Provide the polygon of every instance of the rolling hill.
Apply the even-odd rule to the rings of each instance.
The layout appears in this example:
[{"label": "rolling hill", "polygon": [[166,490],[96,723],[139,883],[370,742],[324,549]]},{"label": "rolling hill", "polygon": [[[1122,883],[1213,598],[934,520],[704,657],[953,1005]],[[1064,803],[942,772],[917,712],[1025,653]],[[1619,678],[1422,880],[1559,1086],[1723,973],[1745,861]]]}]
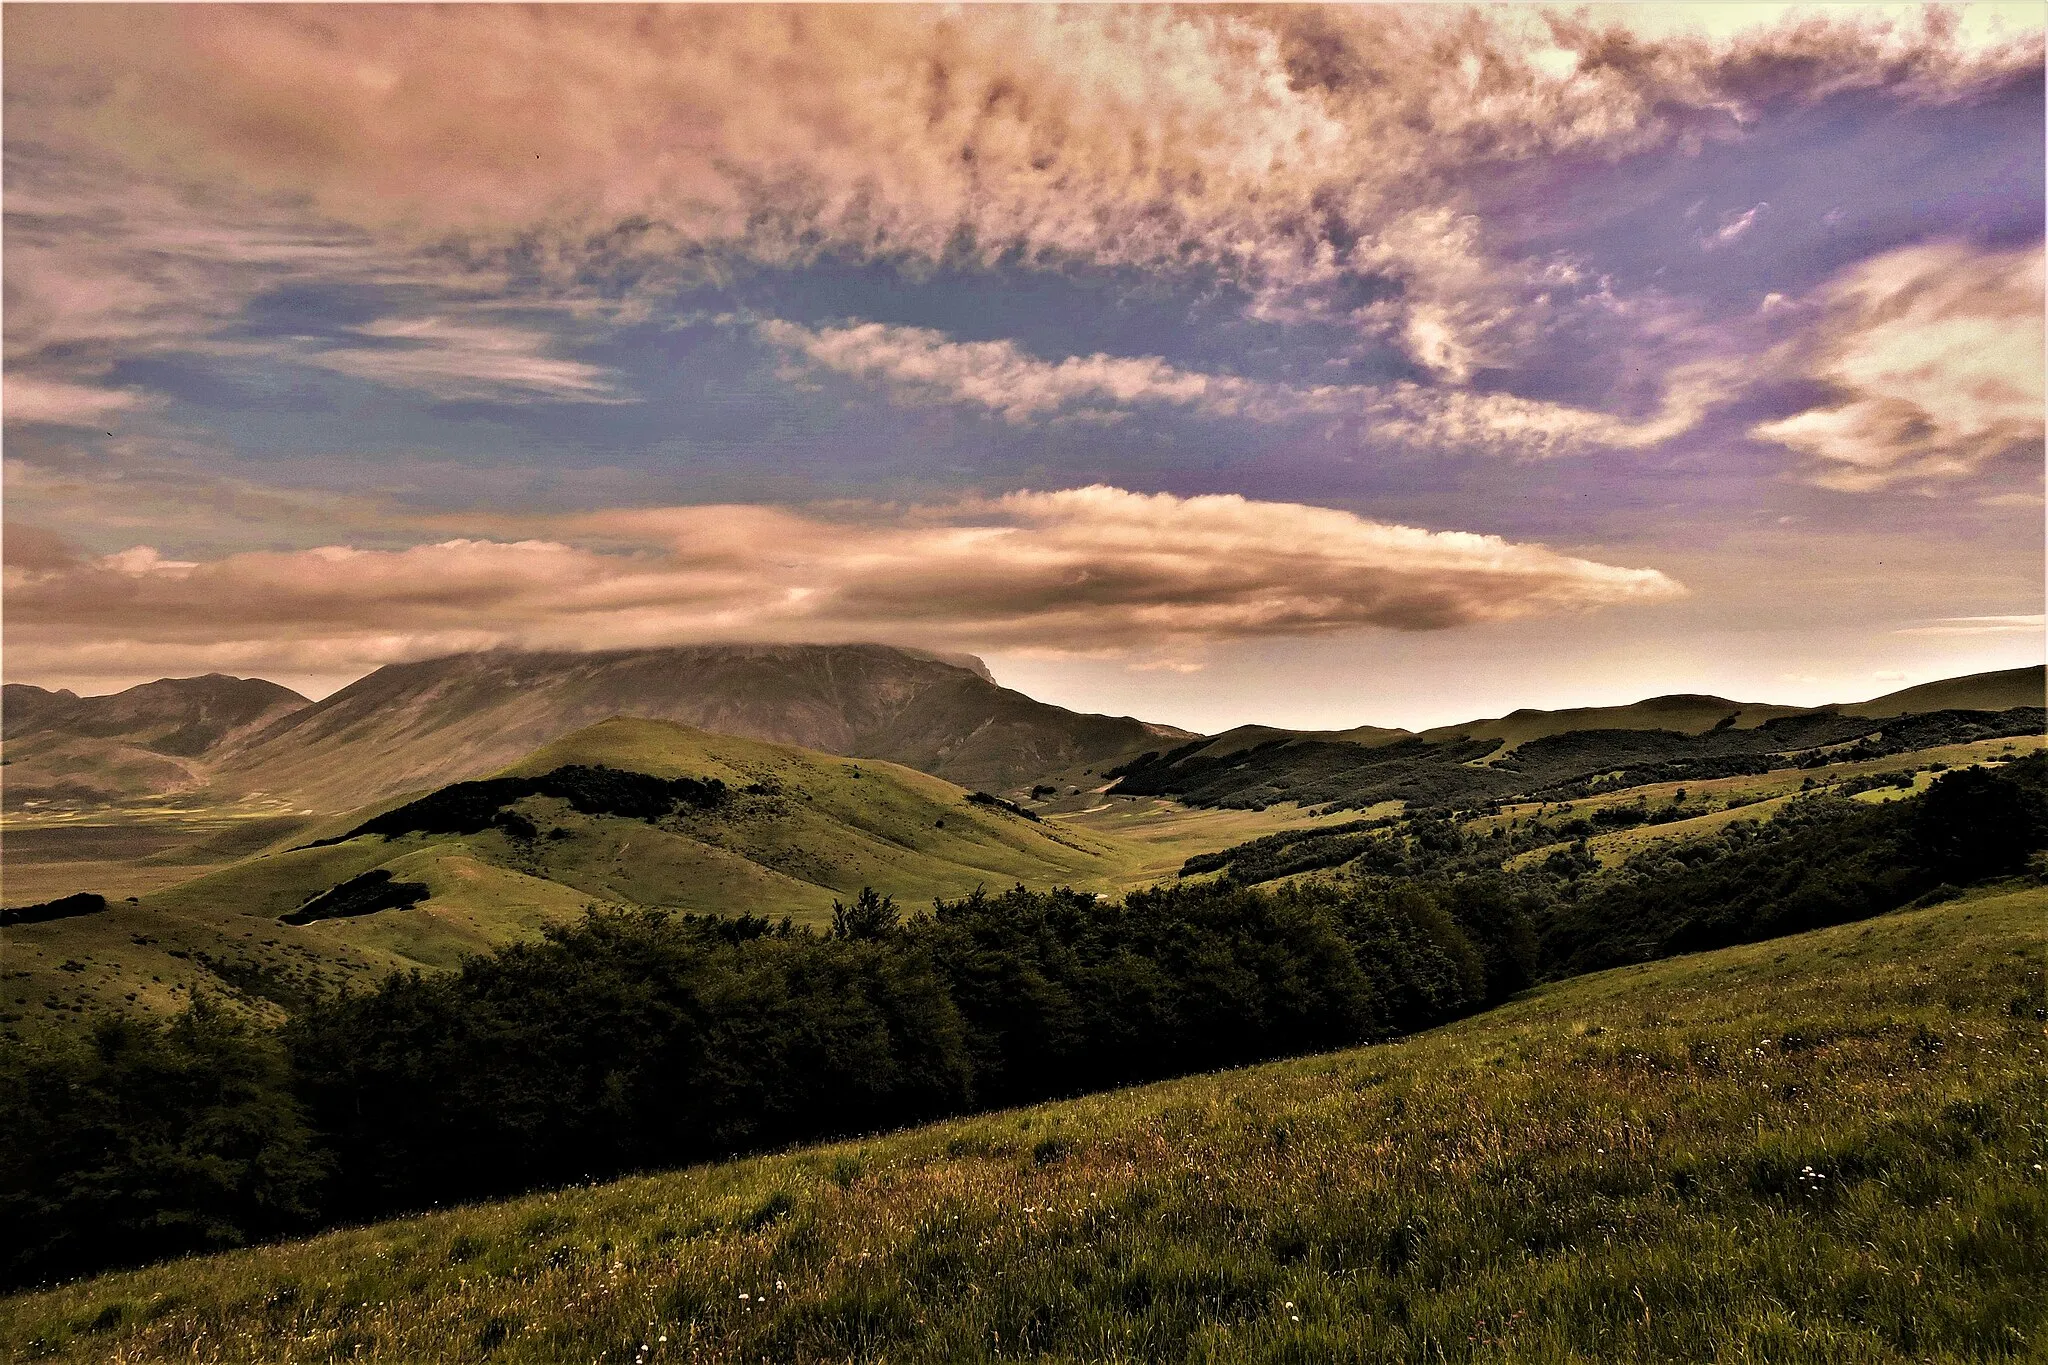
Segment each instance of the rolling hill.
[{"label": "rolling hill", "polygon": [[[1048,773],[1085,774],[1187,733],[1126,718],[1076,714],[995,685],[978,660],[877,646],[706,646],[583,654],[474,654],[383,668],[315,704],[261,681],[218,678],[169,680],[108,697],[87,698],[11,685],[7,692],[5,901],[20,905],[87,888],[124,896],[150,894],[290,838],[294,830],[370,802],[487,774],[547,742],[616,715],[664,719],[730,734],[897,762],[977,788],[1018,792]],[[222,693],[255,700],[223,725]]]},{"label": "rolling hill", "polygon": [[1117,769],[1112,794],[1166,796],[1194,805],[1255,808],[1281,800],[1356,809],[1395,799],[1416,807],[1472,805],[1522,798],[1572,799],[1606,790],[1670,781],[1699,781],[1893,754],[1996,737],[2041,734],[2048,712],[2042,705],[2043,669],[2033,668],[1948,680],[1853,705],[1805,709],[1742,703],[1698,694],[1654,698],[1628,706],[1547,712],[1531,710],[1422,732],[1317,733],[1247,727],[1141,756]]},{"label": "rolling hill", "polygon": [[1957,709],[1997,711],[2020,707],[2044,706],[2044,686],[2048,686],[2048,668],[2037,665],[1947,679],[1903,689],[1865,702],[1842,704],[1832,708],[1850,716],[1885,717],[1938,710]]},{"label": "rolling hill", "polygon": [[186,1259],[0,1300],[0,1355],[61,1361],[615,1360],[630,1361],[1117,1359],[1166,1362],[1424,1359],[1462,1362],[1739,1359],[1955,1362],[2030,1358],[2048,1323],[2037,1281],[2048,1209],[2039,1171],[2042,890],[1976,895],[1933,908],[1551,984],[1496,1010],[1403,1040],[730,1162],[341,1229],[306,1240]]},{"label": "rolling hill", "polygon": [[[0,1016],[29,1025],[82,1022],[105,1010],[179,1008],[197,988],[267,1008],[341,980],[409,968],[454,966],[463,954],[529,936],[592,905],[620,905],[825,922],[834,903],[869,885],[910,905],[1015,883],[1115,886],[1134,854],[1126,842],[1066,823],[1050,824],[908,767],[691,729],[672,722],[616,718],[559,738],[484,781],[364,807],[294,835],[295,844],[94,913],[12,927]],[[557,782],[543,795],[532,780],[555,772],[717,785],[718,800],[655,810]],[[339,889],[339,905],[383,887],[391,907],[321,918],[315,900]],[[482,789],[481,817],[408,822],[407,812],[461,803]]]},{"label": "rolling hill", "polygon": [[23,684],[6,684],[0,699],[6,754],[4,796],[10,810],[32,800],[92,804],[185,791],[205,785],[213,756],[243,737],[312,704],[300,694],[267,681],[212,674],[199,677],[159,680],[110,695],[81,697],[69,691],[50,691]]}]

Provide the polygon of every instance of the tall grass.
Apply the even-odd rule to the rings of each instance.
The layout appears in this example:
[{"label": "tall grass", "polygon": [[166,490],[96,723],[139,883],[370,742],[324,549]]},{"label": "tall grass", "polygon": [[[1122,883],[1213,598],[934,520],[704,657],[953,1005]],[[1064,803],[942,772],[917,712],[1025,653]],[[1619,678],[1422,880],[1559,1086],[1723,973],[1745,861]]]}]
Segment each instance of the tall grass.
[{"label": "tall grass", "polygon": [[0,1302],[0,1356],[81,1361],[1365,1361],[1942,1361],[2048,1358],[2048,1084],[2043,1084],[2043,939],[2048,893],[2031,889],[1575,980],[1406,1042],[1172,1082],[841,1144],[446,1212],[84,1282]]}]

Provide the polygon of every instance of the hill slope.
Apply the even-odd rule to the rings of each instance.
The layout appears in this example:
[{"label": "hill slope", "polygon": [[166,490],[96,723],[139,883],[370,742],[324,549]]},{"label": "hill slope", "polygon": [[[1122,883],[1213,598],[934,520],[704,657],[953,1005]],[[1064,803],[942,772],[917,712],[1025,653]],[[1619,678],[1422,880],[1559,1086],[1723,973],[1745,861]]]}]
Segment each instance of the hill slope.
[{"label": "hill slope", "polygon": [[[1625,707],[1532,711],[1410,734],[1375,732],[1356,737],[1249,727],[1143,756],[1117,769],[1113,794],[1169,796],[1192,804],[1255,807],[1285,800],[1359,808],[1394,799],[1419,807],[1475,805],[1521,797],[1572,800],[1601,791],[1661,782],[1695,782],[1904,752],[1997,737],[2040,734],[2045,723],[2037,669],[1948,680],[1852,707],[1801,709],[1750,704],[1697,695],[1662,696]],[[1900,710],[1938,703],[1942,709]]]},{"label": "hill slope", "polygon": [[29,801],[104,802],[192,789],[205,781],[210,757],[224,746],[312,704],[304,696],[268,681],[214,674],[190,678],[162,679],[107,696],[85,696],[8,683],[0,700],[7,756],[5,795],[10,809]]},{"label": "hill slope", "polygon": [[493,771],[541,745],[601,720],[622,715],[677,722],[710,731],[905,764],[968,786],[1004,790],[1067,766],[1108,764],[1182,732],[1125,718],[1076,714],[998,686],[976,665],[879,645],[716,646],[710,645],[584,654],[492,652],[389,666],[250,737],[221,763],[215,780],[226,790],[280,792],[317,809],[336,810]]},{"label": "hill slope", "polygon": [[2048,690],[2048,666],[2033,666],[1966,676],[1911,687],[1864,702],[1844,704],[1834,708],[1848,715],[1883,717],[1946,709],[2003,710],[2015,707],[2039,707],[2044,705],[2044,690]]},{"label": "hill slope", "polygon": [[59,1359],[632,1361],[1104,1359],[1275,1361],[1370,1359],[1952,1361],[2026,1357],[2048,1328],[2034,1276],[2048,1250],[2048,1192],[2040,1182],[2040,923],[2048,895],[2036,888],[1551,985],[1499,1010],[1394,1044],[1205,1076],[774,1156],[461,1209],[96,1279],[0,1302],[0,1355]]},{"label": "hill slope", "polygon": [[[909,904],[1018,883],[1114,886],[1132,853],[1122,842],[971,801],[965,789],[908,768],[700,731],[668,722],[615,718],[562,738],[504,770],[511,777],[580,768],[722,782],[727,794],[717,805],[648,819],[582,810],[555,795],[524,795],[490,807],[474,829],[349,835],[401,802],[369,806],[305,832],[298,847],[259,856],[98,913],[11,928],[6,1018],[32,1026],[86,1022],[104,1011],[180,1008],[195,988],[249,1001],[286,1003],[326,984],[392,970],[453,967],[464,953],[527,937],[596,903],[825,922],[835,898],[849,899],[867,885]],[[409,904],[294,923],[280,922],[323,894],[350,883],[418,889]]]}]

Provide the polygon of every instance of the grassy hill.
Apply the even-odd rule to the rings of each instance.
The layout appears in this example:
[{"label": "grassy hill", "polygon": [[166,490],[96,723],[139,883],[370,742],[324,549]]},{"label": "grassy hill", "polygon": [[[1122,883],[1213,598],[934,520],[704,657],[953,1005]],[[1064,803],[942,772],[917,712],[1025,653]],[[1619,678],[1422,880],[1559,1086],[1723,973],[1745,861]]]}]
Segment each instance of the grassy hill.
[{"label": "grassy hill", "polygon": [[1886,717],[1919,712],[1948,709],[2002,710],[2022,706],[2042,706],[2048,685],[2048,666],[2036,665],[1945,680],[1911,687],[1864,702],[1844,704],[1836,708],[1846,714],[1873,717]]},{"label": "grassy hill", "polygon": [[1114,794],[1171,797],[1193,805],[1255,808],[1280,801],[1358,809],[1397,799],[1413,807],[1466,807],[1528,799],[1566,800],[1665,782],[1697,782],[1867,759],[1983,739],[2040,735],[2048,716],[2038,690],[2040,671],[2023,669],[1932,684],[1858,706],[1806,709],[1766,706],[1691,695],[1655,698],[1626,707],[1516,712],[1504,718],[1449,726],[1421,733],[1299,733],[1252,727],[1142,755],[1114,770]]},{"label": "grassy hill", "polygon": [[2048,1254],[2040,1010],[2047,891],[1987,894],[1829,930],[1586,977],[1536,990],[1498,1010],[1397,1043],[1206,1076],[728,1164],[466,1208],[87,1281],[0,1302],[0,1355],[51,1360],[840,1361],[1765,1360],[1899,1362],[2038,1358],[2048,1320],[2036,1277]]},{"label": "grassy hill", "polygon": [[6,747],[5,806],[13,814],[27,803],[94,804],[191,790],[205,784],[212,755],[243,737],[312,704],[300,694],[267,681],[214,674],[200,677],[158,680],[109,695],[81,697],[67,690],[54,692],[23,684],[6,684],[0,699]]},{"label": "grassy hill", "polygon": [[[86,697],[9,684],[6,697],[7,904],[39,901],[88,887],[117,897],[142,896],[235,860],[270,842],[288,844],[294,829],[369,803],[485,775],[556,739],[616,715],[664,719],[711,731],[896,762],[980,789],[1018,793],[1048,775],[1088,776],[1152,745],[1189,738],[1185,732],[1127,718],[1077,714],[996,685],[978,660],[875,645],[837,646],[700,646],[587,654],[491,652],[385,667],[316,704],[262,681],[220,678],[165,680],[110,697]],[[230,728],[217,724],[228,700],[257,703]]]},{"label": "grassy hill", "polygon": [[[1170,873],[1186,854],[1241,839],[1243,821],[1223,820],[1202,839],[1179,825],[1155,832],[1097,833],[1084,822],[1048,822],[970,800],[963,788],[905,767],[705,732],[663,721],[613,719],[556,740],[503,771],[532,776],[572,765],[723,782],[731,794],[722,805],[653,822],[580,812],[562,799],[531,795],[510,807],[534,832],[523,838],[496,824],[468,834],[367,835],[324,844],[402,802],[390,799],[319,823],[288,822],[282,842],[292,844],[85,916],[13,927],[0,988],[0,1026],[82,1025],[103,1011],[178,1009],[200,989],[268,1010],[343,980],[366,980],[391,970],[452,967],[464,953],[531,936],[594,903],[828,922],[833,902],[870,885],[912,906],[986,886],[1067,884],[1109,890]],[[412,907],[293,925],[279,921],[318,894],[379,869],[426,892]]]}]

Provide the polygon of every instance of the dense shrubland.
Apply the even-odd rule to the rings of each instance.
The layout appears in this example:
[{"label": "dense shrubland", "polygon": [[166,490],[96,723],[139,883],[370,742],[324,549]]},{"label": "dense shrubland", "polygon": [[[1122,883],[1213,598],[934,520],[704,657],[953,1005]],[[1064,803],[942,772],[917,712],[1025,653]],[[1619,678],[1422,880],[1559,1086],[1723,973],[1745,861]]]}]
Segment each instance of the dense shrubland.
[{"label": "dense shrubland", "polygon": [[1515,873],[1501,868],[1515,838],[1476,838],[1446,817],[1329,832],[1348,855],[1344,877],[1265,890],[1223,878],[1104,898],[1062,890],[976,894],[905,918],[886,897],[864,892],[822,935],[761,919],[602,913],[438,976],[393,977],[372,990],[307,1002],[279,1032],[254,1029],[202,1004],[170,1024],[107,1020],[89,1039],[48,1038],[10,1046],[0,1064],[0,1274],[18,1284],[413,1207],[698,1160],[1388,1037],[1497,1004],[1535,980],[1870,916],[1971,882],[2023,872],[2048,839],[2048,759],[1945,774],[1923,796],[1882,805],[1807,797],[1767,824],[1738,823],[1713,838],[1649,850],[1610,874],[1567,852]]}]

